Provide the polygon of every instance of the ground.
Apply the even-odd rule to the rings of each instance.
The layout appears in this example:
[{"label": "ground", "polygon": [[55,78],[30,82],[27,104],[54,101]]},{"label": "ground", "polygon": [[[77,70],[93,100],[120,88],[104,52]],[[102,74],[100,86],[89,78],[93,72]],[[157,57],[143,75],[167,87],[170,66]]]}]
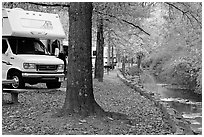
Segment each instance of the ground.
[{"label": "ground", "polygon": [[[53,115],[57,110],[61,108],[64,102],[65,98],[65,89],[63,88],[56,90],[46,90],[45,85],[39,84],[36,86],[27,86],[27,88],[37,88],[25,93],[19,95],[19,105],[8,104],[9,99],[9,94],[4,94],[3,98],[2,115],[2,134],[10,134],[17,135],[22,134],[43,135],[47,134],[54,135],[63,135],[67,134],[80,135],[86,134],[91,135],[116,135],[121,134],[146,135],[157,134],[155,135],[166,134],[172,134],[171,129],[167,121],[162,113],[160,109],[155,106],[154,103],[142,96],[136,91],[128,87],[123,83],[120,80],[117,76],[117,71],[111,71],[109,75],[105,73],[103,82],[99,82],[96,80],[94,80],[94,95],[97,102],[105,111],[112,115],[104,117],[93,116],[89,116],[84,118],[78,116],[56,117]],[[67,87],[64,84],[63,87]]]}]

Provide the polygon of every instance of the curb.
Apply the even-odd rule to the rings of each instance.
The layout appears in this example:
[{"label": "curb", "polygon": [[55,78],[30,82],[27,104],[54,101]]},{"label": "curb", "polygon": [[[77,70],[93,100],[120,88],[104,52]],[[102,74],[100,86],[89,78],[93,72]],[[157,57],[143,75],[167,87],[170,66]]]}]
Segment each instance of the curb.
[{"label": "curb", "polygon": [[194,134],[189,124],[183,117],[179,112],[172,108],[166,103],[161,101],[155,94],[149,91],[143,89],[137,85],[132,83],[131,81],[126,79],[118,69],[117,71],[117,77],[119,77],[122,82],[133,89],[138,92],[143,96],[149,99],[154,102],[154,103],[157,107],[161,109],[162,112],[167,119],[172,129],[172,131],[174,134],[175,135],[194,135]]}]

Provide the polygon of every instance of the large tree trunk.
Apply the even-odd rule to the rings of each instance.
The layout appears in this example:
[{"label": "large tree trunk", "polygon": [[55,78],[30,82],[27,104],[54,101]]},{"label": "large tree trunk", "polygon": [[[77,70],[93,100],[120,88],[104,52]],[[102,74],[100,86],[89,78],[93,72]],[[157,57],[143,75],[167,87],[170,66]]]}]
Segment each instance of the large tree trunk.
[{"label": "large tree trunk", "polygon": [[103,82],[104,70],[104,62],[103,58],[104,46],[103,48],[104,44],[103,31],[103,19],[100,17],[98,17],[97,24],[97,36],[96,51],[95,69],[95,78],[98,79],[99,82]]},{"label": "large tree trunk", "polygon": [[69,31],[68,64],[68,72],[67,76],[68,80],[67,85],[66,96],[64,104],[62,110],[62,115],[66,114],[75,113],[85,116],[95,113],[101,113],[102,109],[101,108],[96,102],[94,98],[93,92],[92,71],[91,55],[92,39],[91,41],[92,36],[91,32],[92,24],[92,3],[87,3],[89,2],[83,3],[78,3],[74,2],[70,4],[69,15],[69,21],[70,23],[69,27]]},{"label": "large tree trunk", "polygon": [[108,33],[108,43],[107,56],[107,66],[110,66],[110,49],[111,51],[110,46],[110,30]]},{"label": "large tree trunk", "polygon": [[[110,66],[110,31],[108,31],[108,43],[107,56],[107,66]],[[109,73],[110,69],[108,67],[107,69],[107,73],[109,76]]]},{"label": "large tree trunk", "polygon": [[119,49],[117,47],[116,50],[116,59],[118,66],[116,67],[120,67],[121,61],[122,63],[121,58],[121,54]]},{"label": "large tree trunk", "polygon": [[137,65],[139,71],[141,67],[141,59],[143,59],[139,56],[137,59]]},{"label": "large tree trunk", "polygon": [[113,70],[114,67],[114,48],[112,43],[111,48],[111,66]]}]

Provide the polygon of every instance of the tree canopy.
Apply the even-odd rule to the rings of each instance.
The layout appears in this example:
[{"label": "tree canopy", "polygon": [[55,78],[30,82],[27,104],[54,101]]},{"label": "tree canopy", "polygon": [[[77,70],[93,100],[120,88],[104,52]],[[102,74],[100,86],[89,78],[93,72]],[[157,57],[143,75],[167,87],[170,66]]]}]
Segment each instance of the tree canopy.
[{"label": "tree canopy", "polygon": [[[201,92],[202,52],[202,2],[163,2],[165,3],[157,2],[93,2],[92,31],[92,44],[96,44],[97,16],[100,15],[103,19],[103,26],[104,46],[112,45],[117,52],[117,55],[121,57],[125,54],[129,58],[137,59],[137,53],[142,51],[145,55],[143,66],[149,66],[149,68],[153,74],[163,81],[167,81],[171,83],[176,83],[177,76],[183,76],[180,84],[186,84],[193,83],[197,88],[199,93]],[[59,13],[66,34],[69,34],[69,28],[68,10],[70,7],[70,3],[66,2],[3,2],[1,6],[9,8],[22,8],[27,10],[31,10],[56,13]]]}]

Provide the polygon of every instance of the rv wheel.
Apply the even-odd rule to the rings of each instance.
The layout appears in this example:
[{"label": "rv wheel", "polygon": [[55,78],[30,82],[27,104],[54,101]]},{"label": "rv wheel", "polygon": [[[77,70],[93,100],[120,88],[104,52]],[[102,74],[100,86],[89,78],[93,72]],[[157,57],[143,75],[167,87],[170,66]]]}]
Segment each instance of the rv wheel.
[{"label": "rv wheel", "polygon": [[11,79],[14,79],[14,83],[12,85],[11,83],[11,88],[20,89],[20,88],[24,88],[25,87],[25,83],[23,82],[22,75],[18,72],[13,72],[15,73],[11,74]]}]

